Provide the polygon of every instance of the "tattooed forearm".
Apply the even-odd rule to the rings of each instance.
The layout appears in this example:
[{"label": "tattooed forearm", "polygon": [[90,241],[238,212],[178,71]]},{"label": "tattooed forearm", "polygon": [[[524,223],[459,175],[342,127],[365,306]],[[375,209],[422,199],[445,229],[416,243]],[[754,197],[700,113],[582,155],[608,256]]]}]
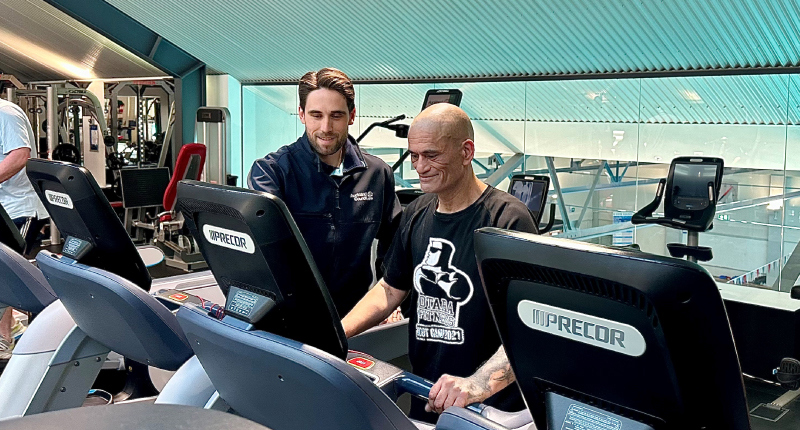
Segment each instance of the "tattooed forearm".
[{"label": "tattooed forearm", "polygon": [[496,353],[479,368],[472,376],[468,378],[470,383],[477,389],[479,389],[486,398],[506,387],[515,381],[515,376],[512,370],[503,346],[501,346]]}]

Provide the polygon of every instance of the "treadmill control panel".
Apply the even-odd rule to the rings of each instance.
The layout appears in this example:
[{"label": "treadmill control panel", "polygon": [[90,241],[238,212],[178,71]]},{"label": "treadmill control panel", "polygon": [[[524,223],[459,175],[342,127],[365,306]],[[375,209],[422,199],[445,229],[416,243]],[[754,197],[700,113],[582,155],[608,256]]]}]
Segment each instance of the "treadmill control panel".
[{"label": "treadmill control panel", "polygon": [[76,261],[80,261],[92,248],[92,244],[88,242],[78,238],[72,236],[68,236],[65,240],[64,245],[62,249],[62,254],[66,256],[71,258]]},{"label": "treadmill control panel", "polygon": [[260,320],[267,312],[275,306],[275,301],[262,295],[236,287],[231,286],[228,295],[225,309],[226,315],[233,315],[251,324],[253,324]]}]

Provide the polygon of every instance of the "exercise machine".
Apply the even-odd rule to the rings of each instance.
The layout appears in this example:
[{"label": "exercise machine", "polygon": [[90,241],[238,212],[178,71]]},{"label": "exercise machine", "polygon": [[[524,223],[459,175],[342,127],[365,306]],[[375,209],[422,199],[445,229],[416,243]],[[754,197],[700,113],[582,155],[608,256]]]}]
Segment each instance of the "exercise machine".
[{"label": "exercise machine", "polygon": [[[227,298],[223,320],[192,307],[181,307],[177,313],[179,322],[221,400],[241,416],[276,429],[322,428],[339,429],[395,428],[400,429],[431,428],[424,424],[411,422],[393,402],[404,391],[425,398],[433,384],[366,354],[350,351],[337,313],[302,237],[285,205],[271,194],[184,180],[178,187],[179,206],[209,265]],[[476,412],[503,414],[495,409],[475,405]]]},{"label": "exercise machine", "polygon": [[[695,263],[640,252],[485,227],[475,233],[476,254],[483,284],[511,366],[538,429],[606,428],[623,430],[700,429],[747,430],[750,425],[741,372],[723,302],[714,279]],[[450,408],[441,416],[436,429],[460,429],[465,420],[480,421],[471,412]],[[499,428],[480,426],[466,428]]]},{"label": "exercise machine", "polygon": [[512,176],[511,180],[509,184],[508,192],[522,201],[528,208],[537,226],[539,234],[543,234],[548,232],[552,229],[555,219],[555,213],[556,207],[554,203],[550,203],[550,209],[548,221],[543,227],[540,224],[547,202],[550,180],[549,176],[518,174]]},{"label": "exercise machine", "polygon": [[[163,305],[155,311],[159,317],[133,326],[140,338],[111,330],[112,323],[121,321],[126,326],[138,316],[129,312],[118,319],[98,296],[87,294],[88,282],[76,281],[75,272],[122,278],[135,287],[134,302],[151,304],[156,299],[146,294],[149,289],[182,288],[191,291],[202,291],[206,297],[213,296],[216,286],[208,275],[163,280],[153,284],[145,264],[110,205],[88,171],[82,167],[66,163],[43,160],[29,160],[27,171],[34,187],[66,239],[61,258],[45,250],[38,254],[37,261],[59,299],[51,304],[32,322],[16,347],[0,381],[0,416],[7,417],[81,406],[110,349],[140,363],[127,362],[125,367],[133,367],[140,378],[122,397],[155,394],[147,379],[147,364],[175,369],[192,354],[188,347],[174,352],[174,361],[165,361],[164,355],[151,359],[152,348],[167,347],[152,338],[144,347],[141,340],[175,317]],[[63,275],[52,268],[67,264],[73,271]],[[98,327],[104,334],[92,333],[89,327]]]}]

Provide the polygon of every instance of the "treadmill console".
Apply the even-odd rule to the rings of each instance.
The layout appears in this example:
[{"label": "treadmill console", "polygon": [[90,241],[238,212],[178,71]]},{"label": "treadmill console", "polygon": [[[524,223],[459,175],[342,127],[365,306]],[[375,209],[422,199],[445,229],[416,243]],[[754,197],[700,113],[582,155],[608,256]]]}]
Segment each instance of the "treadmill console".
[{"label": "treadmill console", "polygon": [[340,319],[329,293],[300,232],[284,203],[271,194],[234,187],[184,180],[178,184],[178,209],[184,214],[185,224],[197,242],[204,258],[226,298],[226,321],[241,328],[261,330],[316,347],[344,359],[348,349]]},{"label": "treadmill console", "polygon": [[424,100],[421,110],[424,110],[432,105],[440,103],[449,103],[459,107],[462,96],[462,92],[457,89],[432,89],[427,91]]},{"label": "treadmill console", "polygon": [[0,205],[0,243],[2,243],[18,253],[22,253],[25,249],[25,242],[19,230],[13,222],[3,207]]},{"label": "treadmill console", "polygon": [[707,218],[713,218],[717,198],[722,181],[723,165],[722,159],[706,157],[681,157],[673,160],[667,182],[665,205],[665,217],[686,220],[703,220]]},{"label": "treadmill console", "polygon": [[[693,232],[703,232],[712,228],[719,193],[722,182],[724,163],[721,158],[707,157],[679,157],[672,160],[667,179],[660,179],[654,200],[634,214],[631,219],[632,224],[659,224],[664,226],[686,230]],[[654,211],[660,206],[663,197],[664,203],[664,217],[653,216]]]},{"label": "treadmill console", "polygon": [[[716,282],[704,269],[691,262],[633,251],[494,228],[480,228],[475,234],[475,248],[481,279],[502,341],[521,390],[538,429],[612,428],[621,430],[704,429],[750,430],[750,423],[741,372],[726,312]],[[532,345],[547,354],[530,352]]]},{"label": "treadmill console", "polygon": [[86,265],[109,271],[130,281],[145,290],[150,290],[151,278],[145,265],[118,216],[88,170],[75,164],[41,159],[30,159],[27,163],[26,172],[38,196],[43,203],[52,220],[66,240],[65,247],[69,256]]},{"label": "treadmill console", "polygon": [[523,202],[531,212],[536,223],[540,221],[546,202],[546,197],[549,190],[550,179],[546,176],[517,174],[512,177],[509,187],[509,193]]}]

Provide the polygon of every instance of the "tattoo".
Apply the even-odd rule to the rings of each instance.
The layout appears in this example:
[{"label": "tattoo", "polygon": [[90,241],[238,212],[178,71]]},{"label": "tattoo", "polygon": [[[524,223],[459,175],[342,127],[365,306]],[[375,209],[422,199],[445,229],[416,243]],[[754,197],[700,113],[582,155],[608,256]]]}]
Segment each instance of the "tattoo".
[{"label": "tattoo", "polygon": [[470,384],[470,392],[476,394],[473,397],[483,400],[514,382],[516,380],[503,346],[501,346],[495,354],[488,360],[471,376],[467,378]]}]

